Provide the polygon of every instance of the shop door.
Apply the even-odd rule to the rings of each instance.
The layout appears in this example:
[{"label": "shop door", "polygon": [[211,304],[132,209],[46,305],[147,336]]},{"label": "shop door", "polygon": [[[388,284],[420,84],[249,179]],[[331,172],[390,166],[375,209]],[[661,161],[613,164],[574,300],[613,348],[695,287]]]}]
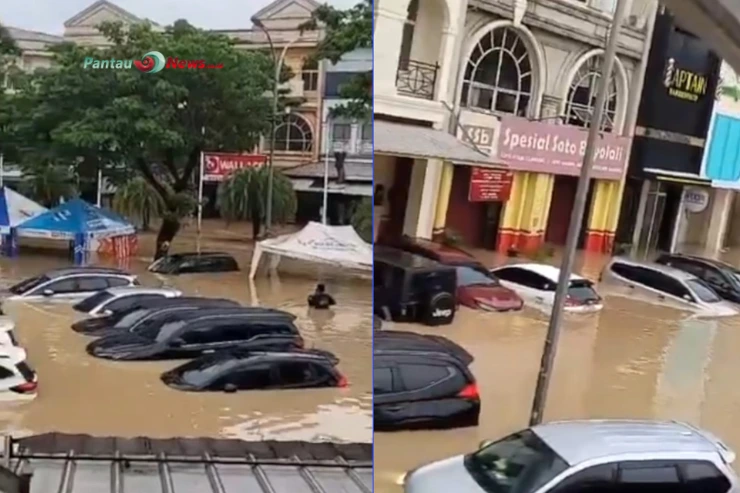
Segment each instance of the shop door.
[{"label": "shop door", "polygon": [[397,158],[395,164],[393,185],[387,193],[388,209],[387,217],[383,218],[378,237],[378,243],[393,243],[402,236],[409,191],[411,183],[413,160],[406,158]]},{"label": "shop door", "polygon": [[647,259],[647,257],[657,250],[661,227],[663,223],[666,203],[666,192],[662,190],[660,182],[650,182],[650,186],[646,201],[644,220],[638,239],[636,254],[640,258]]},{"label": "shop door", "polygon": [[503,204],[502,202],[489,202],[485,204],[485,219],[483,227],[482,248],[489,250],[495,250],[497,242],[500,221]]}]

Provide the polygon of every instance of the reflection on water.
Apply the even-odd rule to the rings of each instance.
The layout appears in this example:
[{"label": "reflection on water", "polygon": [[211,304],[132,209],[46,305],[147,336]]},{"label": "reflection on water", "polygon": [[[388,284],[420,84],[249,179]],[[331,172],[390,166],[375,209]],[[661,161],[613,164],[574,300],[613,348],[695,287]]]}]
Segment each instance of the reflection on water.
[{"label": "reflection on water", "polygon": [[[249,306],[253,301],[292,312],[307,344],[334,352],[340,359],[338,368],[349,379],[350,387],[340,389],[312,389],[301,391],[262,391],[231,394],[178,392],[167,387],[159,381],[159,374],[181,362],[116,362],[94,359],[85,353],[85,345],[91,340],[70,330],[70,324],[82,317],[67,305],[8,303],[4,307],[17,324],[17,334],[39,376],[39,395],[34,401],[20,405],[0,405],[0,431],[24,434],[55,431],[104,435],[167,437],[176,436],[222,436],[252,439],[262,437],[281,440],[326,439],[367,442],[371,440],[371,296],[369,283],[325,282],[340,304],[331,314],[315,315],[306,309],[306,297],[313,289],[317,279],[286,277],[279,281],[260,278],[250,287],[247,276],[249,253],[238,256],[243,272],[158,278],[146,272],[144,262],[133,262],[131,270],[140,274],[144,285],[159,285],[163,282],[182,290],[185,294],[232,298]],[[16,260],[0,259],[0,278],[11,281],[65,264],[58,259],[25,255]]]},{"label": "reflection on water", "polygon": [[[740,430],[735,419],[740,413],[740,388],[736,383],[740,370],[740,317],[712,320],[690,319],[685,312],[607,295],[602,313],[583,316],[567,315],[562,332],[544,420],[579,418],[654,418],[687,420],[716,433],[736,450],[740,450]],[[393,328],[444,335],[461,344],[476,357],[472,369],[478,380],[482,403],[481,421],[479,427],[445,431],[424,431],[375,434],[375,461],[376,492],[388,493],[402,490],[395,483],[403,472],[426,462],[474,450],[482,440],[494,438],[527,426],[528,419],[547,322],[541,313],[526,309],[519,313],[488,313],[462,309],[452,326],[430,329],[417,325],[394,324]],[[583,264],[583,273],[594,280],[602,267],[596,262]]]}]

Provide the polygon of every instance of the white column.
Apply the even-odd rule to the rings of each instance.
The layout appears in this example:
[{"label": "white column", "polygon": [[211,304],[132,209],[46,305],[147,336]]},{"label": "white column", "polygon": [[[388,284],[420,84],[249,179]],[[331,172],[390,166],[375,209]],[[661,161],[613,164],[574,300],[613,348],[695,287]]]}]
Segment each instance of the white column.
[{"label": "white column", "polygon": [[404,221],[404,234],[410,236],[431,239],[438,196],[439,184],[441,177],[443,162],[439,160],[414,160],[409,193]]},{"label": "white column", "polygon": [[729,217],[732,209],[734,191],[726,189],[714,189],[713,194],[712,207],[705,248],[710,255],[715,255],[719,253],[723,247],[724,243],[724,239],[727,233]]},{"label": "white column", "polygon": [[[437,84],[435,96],[436,99],[446,99],[445,95],[449,94],[456,82],[454,78],[458,75],[458,65],[457,52],[456,33],[451,30],[445,30],[442,34],[441,47],[439,59],[439,63],[440,67],[437,76]],[[457,94],[451,94],[451,100],[456,99]]]},{"label": "white column", "polygon": [[[406,18],[406,2],[386,0],[378,9],[377,23],[373,43],[374,52],[382,55],[375,58],[373,88],[376,94],[387,95],[396,95],[395,84],[400,55],[403,29]],[[403,12],[399,7],[403,6]]]}]

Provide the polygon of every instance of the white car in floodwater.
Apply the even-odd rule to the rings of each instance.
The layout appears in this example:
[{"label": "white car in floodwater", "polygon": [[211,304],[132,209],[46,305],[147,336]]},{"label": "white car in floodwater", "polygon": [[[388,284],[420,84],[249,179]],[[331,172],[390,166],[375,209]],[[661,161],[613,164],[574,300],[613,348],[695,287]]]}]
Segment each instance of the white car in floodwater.
[{"label": "white car in floodwater", "polygon": [[642,263],[623,258],[614,258],[603,271],[601,278],[603,285],[609,288],[609,293],[642,301],[655,303],[681,310],[690,310],[700,317],[726,317],[740,314],[736,305],[722,299],[707,283],[690,273],[665,265],[654,263]]},{"label": "white car in floodwater", "polygon": [[[498,278],[503,286],[513,290],[524,300],[525,304],[533,307],[551,311],[554,304],[555,293],[561,270],[548,264],[523,263],[506,265],[491,269],[490,272]],[[601,296],[595,291],[593,282],[576,274],[571,274],[564,311],[575,313],[591,313],[599,311],[603,308],[603,302]]]},{"label": "white car in floodwater", "polygon": [[30,367],[26,361],[27,355],[25,350],[21,348],[13,346],[0,346],[0,402],[15,401],[25,401],[34,399],[37,394],[38,377],[35,371]]},{"label": "white car in floodwater", "polygon": [[180,297],[182,296],[182,292],[176,289],[170,288],[154,288],[139,286],[132,286],[130,287],[112,288],[98,292],[84,299],[73,306],[73,310],[95,316],[104,316],[116,311],[127,310],[136,305],[140,301],[160,298],[165,299]]}]

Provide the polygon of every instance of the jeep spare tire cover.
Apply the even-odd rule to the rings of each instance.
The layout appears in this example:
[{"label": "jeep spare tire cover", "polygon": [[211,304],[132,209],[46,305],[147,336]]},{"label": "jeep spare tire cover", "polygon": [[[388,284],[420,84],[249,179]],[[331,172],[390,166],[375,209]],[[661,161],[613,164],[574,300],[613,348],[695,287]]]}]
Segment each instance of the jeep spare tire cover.
[{"label": "jeep spare tire cover", "polygon": [[455,298],[452,294],[445,292],[440,292],[431,297],[422,314],[423,322],[427,325],[431,326],[446,325],[452,323],[455,314],[456,306]]}]

